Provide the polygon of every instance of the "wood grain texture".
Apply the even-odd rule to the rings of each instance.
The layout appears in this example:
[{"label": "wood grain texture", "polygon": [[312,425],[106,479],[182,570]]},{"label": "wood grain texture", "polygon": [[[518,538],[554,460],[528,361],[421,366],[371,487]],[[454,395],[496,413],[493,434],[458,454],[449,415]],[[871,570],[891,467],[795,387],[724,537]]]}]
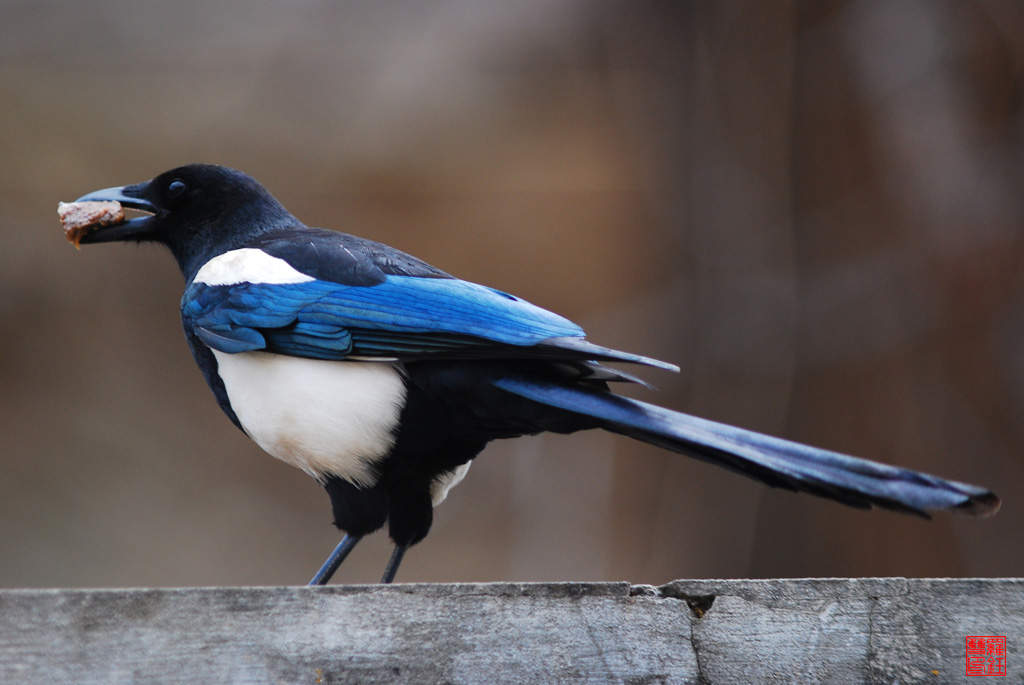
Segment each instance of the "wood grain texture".
[{"label": "wood grain texture", "polygon": [[685,683],[778,682],[797,683],[964,682],[964,647],[966,635],[1006,635],[1008,647],[1008,682],[1019,682],[1024,672],[1024,658],[1013,649],[1024,642],[1024,579],[918,580],[894,579],[849,579],[677,581],[659,588],[624,584],[496,584],[96,590],[0,590],[0,683],[146,683],[575,682]]}]

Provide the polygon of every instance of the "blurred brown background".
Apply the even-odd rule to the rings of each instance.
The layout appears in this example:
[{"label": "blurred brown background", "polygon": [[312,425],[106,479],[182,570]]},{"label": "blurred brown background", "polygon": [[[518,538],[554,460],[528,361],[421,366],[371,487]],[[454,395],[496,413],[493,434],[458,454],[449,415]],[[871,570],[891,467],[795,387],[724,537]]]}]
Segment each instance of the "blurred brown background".
[{"label": "blurred brown background", "polygon": [[[605,434],[530,438],[492,445],[438,512],[431,537],[407,556],[399,581],[612,580],[658,583],[682,577],[1024,576],[1024,254],[1022,243],[1024,4],[1007,0],[780,2],[587,2],[568,0],[397,2],[48,2],[3,0],[0,17],[0,586],[242,585],[304,583],[337,541],[326,495],[305,475],[267,457],[222,416],[189,356],[177,319],[182,277],[158,247],[93,246],[76,253],[62,238],[55,205],[101,187],[137,182],[191,160],[227,164],[254,175],[303,220],[390,243],[464,278],[508,290],[580,322],[596,342],[677,362],[682,374],[645,373],[661,392],[631,391],[670,407],[834,449],[991,486],[1005,499],[1000,515],[983,521],[940,515],[931,523],[768,489],[724,471]],[[338,582],[377,581],[391,546],[380,534],[357,549],[338,575]]]}]

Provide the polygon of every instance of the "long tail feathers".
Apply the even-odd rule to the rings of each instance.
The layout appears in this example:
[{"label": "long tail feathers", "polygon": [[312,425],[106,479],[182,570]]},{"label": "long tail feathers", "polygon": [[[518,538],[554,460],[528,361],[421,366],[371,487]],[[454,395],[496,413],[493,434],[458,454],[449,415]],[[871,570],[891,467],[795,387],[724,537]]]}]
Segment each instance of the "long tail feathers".
[{"label": "long tail feathers", "polygon": [[860,508],[881,507],[929,517],[926,511],[949,509],[972,515],[983,516],[994,514],[1000,506],[998,496],[984,488],[824,450],[687,415],[635,400],[579,385],[567,385],[513,376],[496,380],[496,385],[506,391],[543,404],[599,419],[608,430],[725,467],[775,487],[807,492]]}]

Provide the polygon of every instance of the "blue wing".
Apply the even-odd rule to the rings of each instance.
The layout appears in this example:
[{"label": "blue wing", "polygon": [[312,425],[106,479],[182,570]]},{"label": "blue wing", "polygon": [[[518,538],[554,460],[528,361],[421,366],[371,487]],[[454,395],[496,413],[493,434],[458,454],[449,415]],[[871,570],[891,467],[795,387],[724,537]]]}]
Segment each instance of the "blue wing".
[{"label": "blue wing", "polygon": [[506,346],[530,347],[552,338],[583,339],[583,330],[568,320],[522,300],[493,289],[456,279],[390,275],[376,285],[347,285],[321,280],[290,284],[243,283],[225,286],[191,283],[182,298],[182,320],[211,348],[228,353],[262,350],[318,359],[337,360],[352,356],[420,356],[434,353]]}]

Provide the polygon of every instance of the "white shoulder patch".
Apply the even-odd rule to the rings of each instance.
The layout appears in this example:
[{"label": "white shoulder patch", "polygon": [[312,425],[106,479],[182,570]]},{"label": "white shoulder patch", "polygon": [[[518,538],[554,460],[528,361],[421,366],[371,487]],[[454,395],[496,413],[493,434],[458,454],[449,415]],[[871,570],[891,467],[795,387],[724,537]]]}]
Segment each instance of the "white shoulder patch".
[{"label": "white shoulder patch", "polygon": [[212,286],[234,285],[239,283],[290,284],[313,281],[315,279],[294,269],[284,260],[270,255],[258,248],[242,248],[224,253],[212,259],[202,266],[197,273],[194,282]]}]

